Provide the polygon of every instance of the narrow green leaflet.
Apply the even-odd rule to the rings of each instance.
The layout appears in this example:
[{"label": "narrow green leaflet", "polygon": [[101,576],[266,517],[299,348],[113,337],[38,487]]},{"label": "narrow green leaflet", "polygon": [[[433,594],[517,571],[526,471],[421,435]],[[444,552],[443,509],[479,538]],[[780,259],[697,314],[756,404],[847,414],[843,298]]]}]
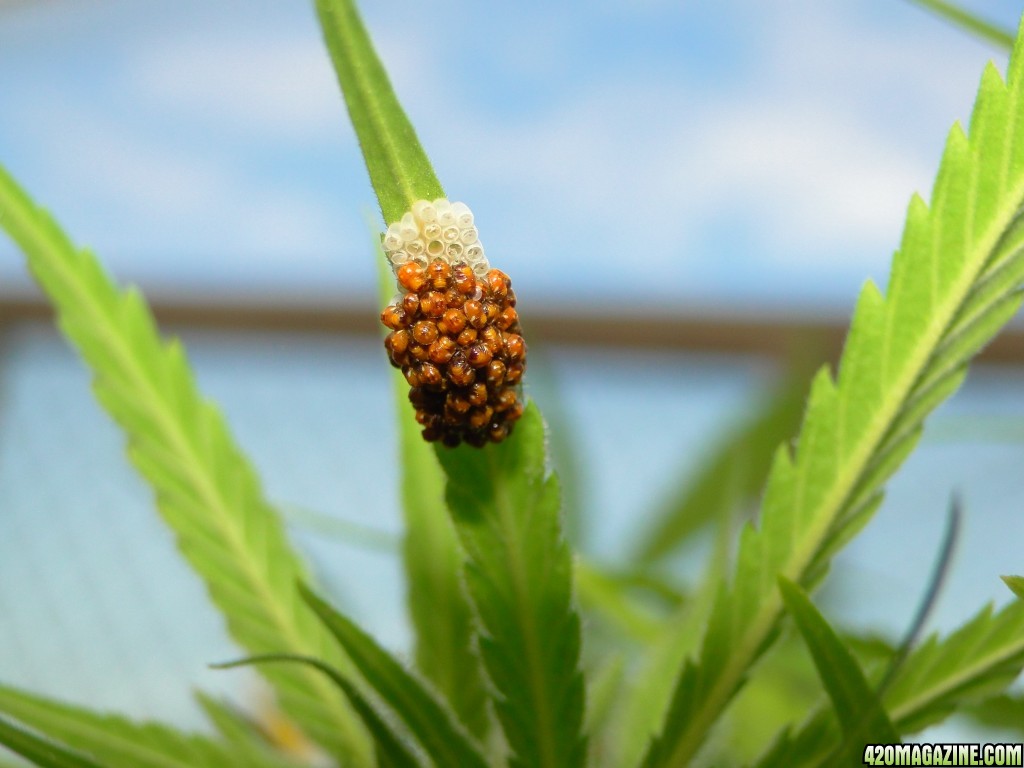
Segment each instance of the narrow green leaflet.
[{"label": "narrow green leaflet", "polygon": [[755,499],[763,487],[777,445],[797,431],[806,395],[806,378],[791,374],[756,410],[749,419],[740,425],[707,457],[697,473],[671,492],[636,547],[634,559],[646,562],[658,561],[675,551],[691,534],[709,521],[728,513],[730,503]]},{"label": "narrow green leaflet", "polygon": [[[474,617],[462,579],[464,558],[444,500],[444,476],[432,449],[422,438],[408,399],[408,383],[397,369],[393,374],[401,465],[401,495],[405,529],[402,544],[402,555],[408,587],[408,604],[415,631],[415,659],[417,668],[443,694],[462,722],[475,737],[483,738],[488,731],[489,717],[483,672],[476,649]],[[393,276],[385,261],[378,239],[376,244],[381,268],[382,297],[386,303],[394,287]]]},{"label": "narrow green leaflet", "polygon": [[[995,614],[990,607],[982,610],[969,622],[945,638],[933,636],[908,656],[884,694],[882,702],[898,734],[902,737],[941,721],[956,710],[982,704],[1004,691],[1024,670],[1024,601],[1017,600]],[[800,755],[802,765],[824,764],[835,745],[835,724],[823,710],[813,714],[797,733],[784,735],[758,764],[766,767],[785,764],[790,757]]]},{"label": "narrow green leaflet", "polygon": [[25,758],[41,768],[102,768],[99,764],[86,757],[55,743],[39,737],[15,725],[0,716],[0,745]]},{"label": "narrow green leaflet", "polygon": [[628,637],[643,643],[654,642],[664,628],[664,621],[641,602],[634,599],[624,583],[614,573],[604,570],[578,557],[575,569],[575,583],[580,607],[586,615],[603,620]]},{"label": "narrow green leaflet", "polygon": [[1008,51],[1012,50],[1014,43],[1014,36],[1012,30],[1005,29],[985,20],[976,14],[956,4],[942,0],[911,0],[953,24]]},{"label": "narrow green leaflet", "polygon": [[900,734],[913,733],[933,723],[940,721],[957,708],[1003,692],[1020,674],[1024,665],[1024,601],[1016,600],[995,614],[990,607],[984,609],[969,622],[945,638],[931,637],[909,656],[892,682],[884,698],[885,705]]},{"label": "narrow green leaflet", "polygon": [[583,734],[584,684],[580,666],[580,619],[572,604],[572,559],[560,529],[558,479],[548,472],[545,459],[544,424],[537,407],[531,402],[510,439],[481,450],[465,447],[455,449],[437,448],[438,457],[448,476],[447,501],[468,559],[466,580],[481,623],[480,650],[488,674],[498,694],[495,704],[508,743],[514,754],[513,765],[570,768],[584,764],[587,743]]},{"label": "narrow green leaflet", "polygon": [[[158,510],[175,533],[180,550],[204,581],[215,604],[224,612],[229,631],[238,643],[252,652],[285,651],[316,655],[338,665],[346,663],[312,614],[295,596],[294,583],[304,573],[284,534],[278,515],[270,506],[247,459],[233,441],[221,414],[199,394],[179,341],[162,342],[140,293],[118,290],[90,252],[75,247],[45,212],[35,206],[4,170],[0,168],[0,225],[24,251],[31,271],[56,308],[60,327],[92,369],[96,397],[126,433],[130,459],[156,492]],[[356,766],[368,764],[369,741],[358,720],[331,684],[309,669],[278,669],[266,671],[285,710],[336,756]]]},{"label": "narrow green leaflet", "polygon": [[7,687],[0,687],[0,712],[76,750],[83,751],[116,768],[127,766],[134,768],[251,768],[286,768],[290,763],[264,753],[261,759],[250,759],[227,745],[203,736],[182,733],[170,727],[154,723],[136,723],[118,715],[99,714],[86,709]]},{"label": "narrow green leaflet", "polygon": [[829,696],[843,735],[843,750],[848,764],[860,765],[865,743],[899,743],[899,737],[856,660],[801,588],[789,581],[780,578],[780,590],[786,606],[811,654],[820,678]]},{"label": "narrow green leaflet", "polygon": [[917,196],[911,200],[901,247],[894,259],[886,296],[869,282],[861,293],[835,380],[826,368],[815,377],[794,455],[785,444],[778,450],[767,484],[759,528],[749,526],[742,532],[733,581],[715,605],[699,655],[684,664],[660,738],[650,745],[646,766],[688,766],[709,732],[777,631],[781,605],[775,578],[780,575],[808,589],[824,575],[832,554],[863,526],[880,501],[883,484],[915,446],[924,418],[962,383],[968,360],[1015,314],[1021,301],[1017,289],[1024,274],[1023,237],[1017,222],[1024,195],[1024,54],[1019,43],[1011,59],[1007,84],[991,64],[984,72],[968,135],[957,124],[950,133],[929,206]]},{"label": "narrow green leaflet", "polygon": [[1014,576],[1005,576],[1001,577],[1004,582],[1013,593],[1018,597],[1024,599],[1024,576],[1012,575]]},{"label": "narrow green leaflet", "polygon": [[378,768],[422,768],[422,764],[405,744],[402,738],[391,726],[372,703],[362,695],[356,686],[335,669],[317,659],[287,654],[266,654],[241,660],[212,666],[222,669],[240,666],[282,662],[306,665],[326,675],[344,694],[363,721],[374,740],[376,751]]},{"label": "narrow green leaflet", "polygon": [[366,633],[305,587],[300,587],[301,596],[313,609],[352,659],[361,674],[387,704],[402,718],[430,756],[440,766],[458,766],[466,768],[486,768],[486,762],[479,747],[463,729],[451,712],[437,696],[383,649]]},{"label": "narrow green leaflet", "polygon": [[374,50],[369,37],[352,0],[317,0],[317,8],[326,43],[355,129],[384,220],[388,223],[398,221],[416,200],[443,197],[444,192],[421,146],[412,126],[397,100],[387,75]]}]

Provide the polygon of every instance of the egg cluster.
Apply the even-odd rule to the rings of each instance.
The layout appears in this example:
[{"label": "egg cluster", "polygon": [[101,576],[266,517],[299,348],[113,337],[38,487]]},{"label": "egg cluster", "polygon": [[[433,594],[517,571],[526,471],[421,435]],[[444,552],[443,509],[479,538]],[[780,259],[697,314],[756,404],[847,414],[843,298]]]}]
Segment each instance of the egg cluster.
[{"label": "egg cluster", "polygon": [[[519,389],[526,363],[526,345],[522,338],[510,279],[500,270],[488,268],[481,246],[477,260],[471,261],[465,248],[452,257],[447,250],[427,260],[425,250],[410,256],[409,243],[420,242],[428,225],[449,211],[472,229],[472,245],[479,245],[468,207],[439,200],[432,203],[421,201],[414,206],[412,218],[420,233],[402,241],[407,247],[387,250],[403,292],[382,312],[381,320],[391,331],[384,342],[392,364],[401,369],[411,388],[409,393],[424,439],[454,446],[464,442],[477,447],[504,440],[524,411]],[[430,207],[435,218],[424,222],[421,203]],[[385,238],[386,250],[394,229],[393,224]],[[455,237],[447,245],[463,243]],[[394,254],[405,253],[396,260]]]},{"label": "egg cluster", "polygon": [[420,200],[413,204],[411,211],[405,213],[401,220],[390,225],[383,239],[383,248],[394,270],[406,263],[415,263],[425,268],[433,259],[440,258],[451,265],[462,261],[470,266],[477,277],[484,278],[489,268],[483,247],[478,238],[473,215],[468,206],[460,202],[451,203],[446,199],[440,198],[433,201]]}]

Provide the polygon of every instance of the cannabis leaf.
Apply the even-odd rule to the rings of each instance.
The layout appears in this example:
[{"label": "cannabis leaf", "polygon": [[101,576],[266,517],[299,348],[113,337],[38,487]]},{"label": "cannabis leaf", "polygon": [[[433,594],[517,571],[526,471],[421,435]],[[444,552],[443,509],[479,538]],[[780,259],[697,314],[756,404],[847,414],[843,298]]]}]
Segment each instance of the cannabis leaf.
[{"label": "cannabis leaf", "polygon": [[[136,290],[121,291],[111,282],[91,252],[76,248],[45,211],[35,206],[9,175],[0,167],[0,224],[24,252],[31,272],[57,309],[59,326],[93,370],[95,396],[128,436],[128,456],[156,493],[158,510],[176,535],[179,548],[207,586],[213,601],[225,615],[232,637],[251,652],[285,651],[316,655],[338,666],[347,664],[308,608],[297,599],[293,585],[304,572],[286,538],[278,515],[267,501],[249,462],[233,440],[221,414],[198,392],[180,342],[161,340],[144,300]],[[357,718],[327,681],[309,669],[275,669],[264,672],[275,686],[284,709],[339,758],[364,766],[370,760],[368,739]]]},{"label": "cannabis leaf", "polygon": [[962,383],[968,361],[1019,308],[1024,262],[1019,212],[1024,199],[1024,51],[1018,39],[1005,84],[992,64],[984,72],[968,134],[956,124],[950,132],[929,207],[919,196],[910,202],[901,248],[894,259],[886,296],[869,282],[860,295],[836,380],[826,368],[815,377],[795,452],[784,446],[777,452],[767,485],[759,528],[749,527],[742,533],[733,582],[717,601],[698,656],[684,665],[660,736],[652,744],[644,763],[649,767],[689,765],[709,730],[743,682],[752,665],[775,638],[781,605],[775,579],[779,574],[809,589],[826,572],[831,554],[860,529],[880,503],[883,484],[917,443],[924,418]]}]

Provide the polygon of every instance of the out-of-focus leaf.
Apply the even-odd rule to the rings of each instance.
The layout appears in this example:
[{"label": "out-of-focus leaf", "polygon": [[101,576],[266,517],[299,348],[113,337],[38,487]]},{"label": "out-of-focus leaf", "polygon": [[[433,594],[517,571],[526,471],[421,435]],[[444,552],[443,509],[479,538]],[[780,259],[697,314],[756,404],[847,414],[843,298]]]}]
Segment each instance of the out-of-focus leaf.
[{"label": "out-of-focus leaf", "polygon": [[975,13],[947,0],[910,0],[949,22],[1009,52],[1013,47],[1015,37],[1011,29],[1007,29],[986,20]]},{"label": "out-of-focus leaf", "polygon": [[754,500],[762,489],[777,446],[796,432],[803,409],[807,386],[806,376],[796,375],[804,368],[799,366],[781,382],[777,389],[756,408],[752,415],[724,438],[717,448],[710,452],[694,475],[684,477],[684,482],[670,492],[636,547],[634,557],[641,562],[655,562],[672,553],[696,530],[729,512],[733,503]]},{"label": "out-of-focus leaf", "polygon": [[353,708],[359,715],[374,741],[378,768],[423,768],[420,762],[374,705],[364,697],[357,687],[334,668],[316,659],[289,654],[267,654],[212,666],[222,669],[240,666],[282,662],[303,664],[317,670],[327,676],[343,693]]},{"label": "out-of-focus leaf", "polygon": [[784,602],[811,654],[823,685],[828,694],[844,737],[841,753],[849,765],[862,765],[863,745],[867,743],[899,743],[899,738],[890,720],[856,660],[801,588],[787,580],[780,578],[780,588]]},{"label": "out-of-focus leaf", "polygon": [[353,661],[362,675],[385,702],[400,716],[437,765],[463,766],[467,768],[486,768],[486,762],[480,748],[463,728],[444,702],[381,647],[365,632],[318,597],[303,585],[299,590],[306,603],[311,606]]},{"label": "out-of-focus leaf", "polygon": [[98,763],[61,745],[38,736],[9,722],[0,716],[0,744],[42,768],[102,768]]}]

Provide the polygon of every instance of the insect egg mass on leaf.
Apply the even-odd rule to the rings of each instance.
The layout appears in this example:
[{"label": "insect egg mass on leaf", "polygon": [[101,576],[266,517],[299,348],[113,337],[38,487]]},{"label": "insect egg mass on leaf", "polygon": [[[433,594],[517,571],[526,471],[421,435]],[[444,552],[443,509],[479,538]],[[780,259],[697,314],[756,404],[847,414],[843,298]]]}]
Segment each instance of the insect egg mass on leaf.
[{"label": "insect egg mass on leaf", "polygon": [[391,363],[400,369],[410,386],[409,399],[414,406],[424,439],[453,447],[463,442],[478,447],[505,439],[523,412],[520,386],[526,363],[526,346],[520,331],[514,291],[507,275],[489,265],[469,208],[465,204],[441,198],[432,201],[420,200],[396,222],[391,223],[383,239],[384,250],[402,291],[381,314],[382,323],[392,331],[384,341]]}]

